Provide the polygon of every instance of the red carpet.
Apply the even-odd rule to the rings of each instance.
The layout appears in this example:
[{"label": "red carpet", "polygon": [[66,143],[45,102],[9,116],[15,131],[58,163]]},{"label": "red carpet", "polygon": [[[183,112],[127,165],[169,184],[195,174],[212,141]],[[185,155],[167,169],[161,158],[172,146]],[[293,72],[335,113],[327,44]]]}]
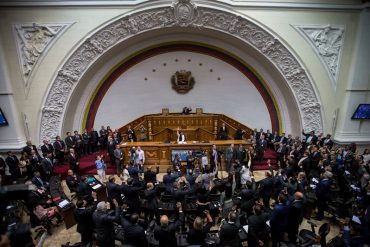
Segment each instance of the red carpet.
[{"label": "red carpet", "polygon": [[252,164],[252,170],[268,170],[269,168],[267,162],[267,161],[269,158],[271,162],[270,163],[273,169],[278,169],[277,158],[277,153],[275,150],[268,148],[265,152],[264,157],[262,161],[253,161]]},{"label": "red carpet", "polygon": [[[95,159],[96,155],[100,154],[104,154],[105,156],[105,163],[107,167],[106,172],[106,174],[114,174],[116,173],[116,169],[115,165],[110,165],[109,160],[105,152],[99,152],[99,153],[87,155],[80,158],[80,174],[86,175],[97,174],[97,173],[95,165]],[[63,177],[65,177],[69,168],[69,162],[64,162],[66,163],[62,166],[55,165],[54,168],[54,173],[59,174]]]},{"label": "red carpet", "polygon": [[[80,160],[80,174],[86,175],[97,174],[95,166],[95,156],[98,154],[105,154],[105,162],[107,166],[106,174],[116,174],[116,169],[115,165],[110,165],[109,160],[105,152],[99,152],[99,153],[87,155],[88,156],[83,156]],[[274,170],[278,168],[277,161],[277,153],[272,149],[267,149],[265,152],[263,161],[252,161],[252,170],[268,170],[267,159],[270,159],[272,167]],[[60,174],[63,178],[67,176],[67,172],[69,168],[69,164],[67,162],[62,166],[54,165],[54,171],[56,174]]]}]

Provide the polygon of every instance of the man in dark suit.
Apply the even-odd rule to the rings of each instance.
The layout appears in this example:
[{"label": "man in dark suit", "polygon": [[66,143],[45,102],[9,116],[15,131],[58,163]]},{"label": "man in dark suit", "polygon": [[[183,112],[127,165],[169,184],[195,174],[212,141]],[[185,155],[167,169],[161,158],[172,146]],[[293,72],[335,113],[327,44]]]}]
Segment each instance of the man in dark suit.
[{"label": "man in dark suit", "polygon": [[115,206],[115,213],[116,214],[112,215],[107,214],[108,206],[106,202],[102,201],[97,204],[97,208],[95,212],[93,214],[93,220],[95,224],[96,228],[96,236],[98,244],[98,246],[107,247],[113,247],[115,246],[115,242],[114,223],[115,222],[119,221],[120,210],[121,211],[117,201],[113,199],[113,202]]},{"label": "man in dark suit", "polygon": [[260,181],[260,185],[259,189],[260,197],[262,198],[264,206],[268,209],[269,207],[270,209],[270,198],[273,192],[274,181],[273,174],[272,175],[271,171],[267,171],[266,170],[265,175],[267,177]]},{"label": "man in dark suit", "polygon": [[53,144],[54,150],[55,150],[55,154],[57,161],[59,165],[63,165],[64,163],[65,148],[65,144],[61,139],[59,135],[58,137],[57,135],[56,140]]},{"label": "man in dark suit", "polygon": [[93,153],[98,151],[97,150],[97,149],[99,138],[98,132],[93,129],[95,128],[91,128],[90,133],[89,133],[91,140],[90,138],[91,150]]},{"label": "man in dark suit", "polygon": [[83,134],[82,133],[83,149],[83,153],[86,155],[91,153],[91,139],[90,132],[89,134],[86,128]]},{"label": "man in dark suit", "polygon": [[[29,164],[27,168],[30,172],[30,174],[33,174],[33,172],[38,171],[42,172],[43,177],[44,176],[43,169],[41,165],[42,158],[33,150],[31,152],[31,156],[28,157],[29,161]],[[47,156],[48,155],[44,156],[47,157]]]},{"label": "man in dark suit", "polygon": [[149,222],[153,220],[154,216],[155,216],[158,221],[158,202],[156,196],[158,190],[158,186],[154,186],[154,184],[153,183],[149,183],[146,185],[146,189],[144,191],[144,197],[146,200],[146,207],[147,211],[145,215],[145,219]]},{"label": "man in dark suit", "polygon": [[42,171],[44,172],[42,172],[44,176],[46,181],[50,181],[49,180],[53,172],[53,163],[52,158],[51,160],[52,155],[50,152],[46,157],[42,159],[41,163]]},{"label": "man in dark suit", "polygon": [[26,143],[26,146],[24,147],[22,151],[27,153],[30,157],[31,153],[31,151],[34,150],[35,150],[35,151],[38,155],[38,151],[35,145],[32,145],[32,143],[29,139]]},{"label": "man in dark suit", "polygon": [[286,199],[285,195],[281,194],[278,197],[278,202],[273,209],[270,221],[271,232],[272,246],[273,247],[277,247],[279,242],[282,241],[284,232],[286,228],[288,222],[289,208],[286,204],[287,199]]},{"label": "man in dark suit", "polygon": [[143,187],[139,187],[133,186],[133,180],[134,179],[130,178],[127,180],[127,184],[122,185],[122,192],[125,196],[124,200],[124,204],[127,204],[128,208],[128,211],[133,212],[137,212],[139,208],[140,204],[139,196],[139,192],[142,188]]},{"label": "man in dark suit", "polygon": [[126,133],[127,137],[127,140],[132,142],[136,141],[136,135],[134,130],[130,128],[132,127],[129,125]]},{"label": "man in dark suit", "polygon": [[222,126],[220,127],[218,137],[219,135],[219,140],[227,140],[228,138],[228,130],[225,124],[226,123],[222,123]]},{"label": "man in dark suit", "polygon": [[36,171],[34,174],[34,177],[32,179],[32,184],[34,184],[37,188],[44,189],[47,187],[48,187],[48,183],[41,178],[41,176],[40,172]]},{"label": "man in dark suit", "polygon": [[7,165],[9,169],[9,173],[11,174],[10,180],[13,181],[14,181],[18,178],[19,178],[21,174],[20,175],[19,161],[16,155],[13,154],[12,151],[8,151],[7,154],[8,155],[5,160],[5,164]]},{"label": "man in dark suit", "polygon": [[156,172],[152,171],[152,167],[150,166],[148,166],[146,171],[144,173],[144,180],[145,184],[149,183],[150,182],[154,184],[157,182],[156,176],[159,172],[159,166],[156,167]]},{"label": "man in dark suit", "polygon": [[47,157],[45,156],[49,153],[52,153],[53,155],[54,151],[53,145],[49,144],[49,141],[47,140],[43,140],[43,144],[44,143],[41,147],[41,149],[43,157]]},{"label": "man in dark suit", "polygon": [[329,196],[330,193],[331,179],[333,175],[330,171],[326,171],[323,175],[317,186],[315,191],[317,199],[317,209],[318,209],[317,213],[317,217],[316,219],[321,221],[323,219],[324,215],[324,211],[325,211],[327,207],[327,203]]},{"label": "man in dark suit", "polygon": [[125,239],[124,237],[125,244],[134,246],[135,247],[148,246],[147,239],[144,228],[138,224],[139,218],[139,216],[136,212],[129,217],[129,221],[123,214],[121,217],[121,224],[123,227],[125,234]]},{"label": "man in dark suit", "polygon": [[93,231],[94,225],[93,218],[93,214],[96,208],[97,204],[97,196],[95,192],[93,192],[92,196],[94,200],[94,204],[92,206],[88,207],[87,208],[87,203],[85,200],[79,199],[76,203],[76,207],[77,207],[74,212],[74,217],[77,223],[77,232],[80,233],[81,237],[81,241],[83,246],[91,246],[93,239]]},{"label": "man in dark suit", "polygon": [[113,165],[115,164],[115,157],[114,152],[116,147],[116,143],[115,142],[111,136],[109,136],[108,139],[107,148],[107,152],[110,158],[110,164]]},{"label": "man in dark suit", "polygon": [[308,146],[316,143],[318,139],[317,136],[316,136],[314,131],[310,131],[310,133],[305,133],[303,129],[302,131],[302,135],[305,136],[306,142],[306,147]]},{"label": "man in dark suit", "polygon": [[122,205],[121,190],[121,186],[115,183],[115,177],[112,175],[110,175],[108,180],[107,187],[107,192],[109,204],[110,203],[114,205],[113,202],[114,198],[118,203],[118,204]]},{"label": "man in dark suit", "polygon": [[177,229],[181,226],[184,221],[184,215],[182,209],[181,203],[177,203],[177,207],[179,211],[178,217],[177,218],[175,222],[169,224],[169,220],[167,215],[162,215],[160,219],[160,225],[156,226],[154,230],[154,236],[157,241],[159,241],[159,246],[164,247],[172,247],[177,246],[176,233]]},{"label": "man in dark suit", "polygon": [[299,160],[298,165],[300,169],[304,172],[305,172],[307,178],[309,178],[311,166],[311,164],[308,151],[305,151],[302,158]]},{"label": "man in dark suit", "polygon": [[70,150],[72,147],[74,150],[75,146],[75,140],[73,136],[72,137],[71,132],[67,132],[66,135],[67,135],[65,139],[65,143],[67,150]]},{"label": "man in dark suit", "polygon": [[90,186],[87,182],[87,180],[88,180],[86,176],[82,176],[81,181],[78,186],[78,196],[82,198],[88,202],[88,203],[92,202],[92,192],[93,192],[91,187]]},{"label": "man in dark suit", "polygon": [[69,151],[69,156],[68,154],[67,159],[70,165],[70,169],[73,170],[73,171],[75,174],[79,174],[79,159],[76,154],[74,149],[72,147]]},{"label": "man in dark suit", "polygon": [[242,140],[243,138],[244,133],[245,135],[245,130],[243,130],[240,128],[238,128],[235,133],[235,137],[234,135],[235,140]]},{"label": "man in dark suit", "polygon": [[232,211],[228,214],[228,219],[225,219],[225,221],[222,225],[219,234],[220,242],[220,246],[231,246],[236,247],[241,246],[241,242],[238,233],[240,228],[236,223],[237,217],[238,217],[236,213]]},{"label": "man in dark suit", "polygon": [[104,126],[101,126],[101,129],[99,130],[100,138],[99,136],[99,141],[101,144],[101,146],[102,150],[106,149],[107,139],[107,135],[108,133]]},{"label": "man in dark suit", "polygon": [[77,132],[79,131],[74,131],[74,136],[73,136],[75,143],[75,148],[74,148],[76,152],[76,154],[80,157],[82,155],[83,151],[83,144],[82,135]]},{"label": "man in dark suit", "polygon": [[227,148],[226,153],[226,157],[225,157],[227,165],[227,167],[226,168],[228,173],[230,173],[232,168],[232,164],[234,159],[236,155],[235,153],[236,153],[234,149],[234,144],[229,144],[231,145]]},{"label": "man in dark suit", "polygon": [[122,170],[122,166],[124,162],[124,154],[121,149],[119,144],[116,144],[114,152],[115,163],[117,171],[117,175],[119,176],[121,174]]},{"label": "man in dark suit", "polygon": [[267,147],[267,142],[265,138],[265,136],[266,135],[262,134],[259,139],[258,141],[257,148],[258,153],[257,154],[258,157],[256,158],[260,161],[262,161],[264,156],[264,153]]},{"label": "man in dark suit", "polygon": [[289,206],[288,222],[287,227],[287,231],[290,243],[296,243],[299,225],[300,225],[303,219],[303,205],[304,203],[303,198],[303,194],[300,192],[296,192],[294,195],[294,200]]},{"label": "man in dark suit", "polygon": [[243,147],[241,143],[238,148],[236,150],[236,159],[240,161],[239,162],[242,166],[244,161],[244,160],[246,157],[246,151],[244,147]]},{"label": "man in dark suit", "polygon": [[73,170],[69,169],[67,173],[68,173],[68,176],[66,178],[66,183],[70,191],[70,192],[74,192],[77,193],[78,191],[78,186],[80,181],[76,174],[73,173]]},{"label": "man in dark suit", "polygon": [[263,246],[264,242],[268,235],[266,223],[268,219],[269,215],[267,213],[263,213],[261,208],[258,204],[253,207],[253,213],[252,215],[248,217],[248,246]]},{"label": "man in dark suit", "polygon": [[323,138],[322,137],[321,146],[328,146],[330,150],[331,149],[332,149],[334,143],[333,142],[331,138],[331,135],[329,134],[327,134],[327,136]]},{"label": "man in dark suit", "polygon": [[260,140],[261,136],[264,135],[263,129],[261,128],[259,132],[256,133],[256,141]]}]

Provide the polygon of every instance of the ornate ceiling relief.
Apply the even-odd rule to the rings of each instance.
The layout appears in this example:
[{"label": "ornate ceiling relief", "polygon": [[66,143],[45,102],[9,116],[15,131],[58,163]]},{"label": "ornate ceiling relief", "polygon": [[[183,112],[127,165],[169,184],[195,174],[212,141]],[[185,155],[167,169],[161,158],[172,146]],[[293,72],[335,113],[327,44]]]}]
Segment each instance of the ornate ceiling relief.
[{"label": "ornate ceiling relief", "polygon": [[217,30],[243,40],[254,47],[269,59],[280,71],[292,89],[299,107],[304,130],[315,130],[321,132],[323,124],[321,113],[321,107],[311,82],[305,71],[291,52],[276,38],[256,24],[241,16],[218,9],[196,6],[189,0],[177,0],[172,6],[149,9],[126,16],[100,29],[80,45],[63,66],[52,84],[43,109],[40,131],[40,140],[47,138],[55,138],[60,132],[66,104],[76,84],[90,66],[104,53],[121,41],[141,32],[169,27],[203,28]]},{"label": "ornate ceiling relief", "polygon": [[16,40],[19,60],[24,81],[27,95],[29,86],[29,82],[30,78],[35,66],[42,56],[46,53],[48,48],[71,24],[41,24],[33,23],[31,24],[23,24],[15,25],[14,27],[16,35]]},{"label": "ornate ceiling relief", "polygon": [[328,73],[331,80],[334,88],[336,87],[338,76],[341,54],[343,44],[344,34],[344,27],[342,26],[321,25],[319,26],[294,26],[298,31],[308,42],[317,55],[320,59],[324,67]]}]

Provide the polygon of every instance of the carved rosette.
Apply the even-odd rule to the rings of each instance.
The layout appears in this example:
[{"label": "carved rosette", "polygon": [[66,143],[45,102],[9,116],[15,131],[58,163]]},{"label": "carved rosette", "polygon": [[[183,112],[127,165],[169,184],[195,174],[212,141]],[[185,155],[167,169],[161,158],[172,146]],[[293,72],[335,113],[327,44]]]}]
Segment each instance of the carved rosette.
[{"label": "carved rosette", "polygon": [[[50,137],[54,137],[61,132],[61,124],[67,102],[76,83],[93,63],[98,58],[116,44],[136,34],[150,30],[169,27],[207,28],[220,31],[241,39],[254,47],[268,58],[280,71],[292,89],[300,110],[304,130],[315,130],[321,133],[323,124],[321,113],[321,108],[311,82],[305,71],[291,52],[276,38],[259,26],[243,17],[217,9],[212,9],[204,7],[196,7],[188,0],[176,1],[174,6],[157,8],[135,13],[124,17],[100,29],[79,46],[63,66],[53,82],[45,103],[44,110],[42,114],[40,134],[40,140]],[[312,105],[316,107],[307,107]],[[48,110],[55,109],[55,111]]]},{"label": "carved rosette", "polygon": [[314,25],[312,26],[294,26],[299,33],[305,38],[321,61],[329,76],[335,89],[338,77],[341,53],[343,44],[344,34],[344,27],[342,26],[319,25],[319,26]]}]

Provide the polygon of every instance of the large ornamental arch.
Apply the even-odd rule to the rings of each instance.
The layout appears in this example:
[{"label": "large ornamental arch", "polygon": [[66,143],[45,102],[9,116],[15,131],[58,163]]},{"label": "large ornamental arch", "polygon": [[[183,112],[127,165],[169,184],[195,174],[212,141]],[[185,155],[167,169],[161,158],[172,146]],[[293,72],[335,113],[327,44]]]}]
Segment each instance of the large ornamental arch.
[{"label": "large ornamental arch", "polygon": [[132,36],[153,30],[173,27],[215,30],[241,40],[253,47],[273,64],[281,74],[291,89],[298,107],[303,129],[323,131],[323,122],[321,106],[312,82],[303,66],[289,49],[277,38],[260,25],[248,19],[247,17],[209,6],[196,6],[189,0],[179,0],[171,6],[153,6],[130,13],[102,27],[91,35],[78,46],[61,67],[51,85],[45,98],[41,114],[41,120],[39,137],[40,141],[46,138],[54,138],[61,133],[63,121],[67,105],[74,89],[90,66],[113,47]]}]

